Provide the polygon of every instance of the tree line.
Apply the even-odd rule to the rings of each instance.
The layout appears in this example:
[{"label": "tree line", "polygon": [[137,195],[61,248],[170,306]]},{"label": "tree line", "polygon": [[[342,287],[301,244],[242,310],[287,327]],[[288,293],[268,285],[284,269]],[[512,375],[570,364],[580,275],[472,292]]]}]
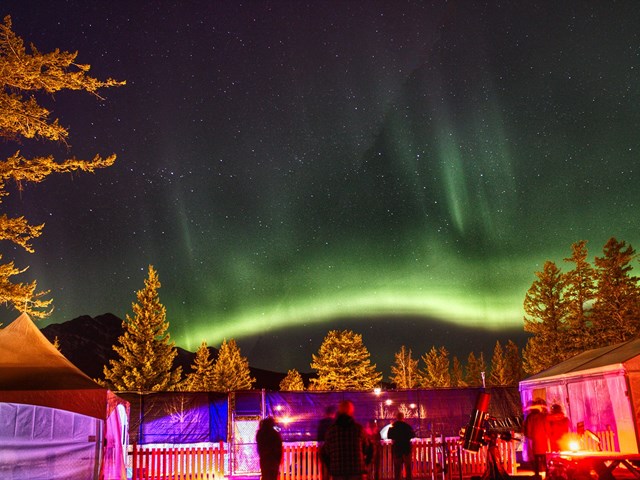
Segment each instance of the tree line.
[{"label": "tree line", "polygon": [[[175,344],[171,341],[165,307],[160,303],[158,291],[161,285],[156,270],[150,265],[143,289],[136,293],[137,301],[132,304],[132,316],[127,314],[123,323],[123,333],[113,347],[118,356],[103,369],[104,379],[99,382],[116,391],[213,391],[226,392],[251,389],[256,380],[251,376],[248,362],[233,339],[223,341],[216,358],[212,358],[207,343],[203,341],[197,351],[190,372],[183,376],[181,367],[173,368],[174,360],[177,355]],[[389,380],[395,388],[403,389],[499,385],[516,385],[522,376],[521,359],[516,344],[509,341],[505,347],[496,342],[490,365],[486,365],[483,354],[470,353],[465,366],[454,356],[451,361],[446,347],[433,348],[419,358],[413,358],[411,349],[404,346],[396,353]],[[290,369],[279,385],[281,390],[367,390],[382,386],[383,376],[371,362],[370,354],[362,340],[362,336],[350,330],[330,330],[324,339],[317,353],[312,355],[310,366],[315,373],[306,387],[299,371]]]},{"label": "tree line", "polygon": [[638,255],[630,244],[612,237],[605,243],[601,256],[596,256],[592,265],[588,260],[587,241],[583,240],[573,243],[571,247],[571,255],[563,260],[572,267],[564,273],[557,264],[546,260],[542,270],[535,274],[537,278],[527,292],[524,301],[524,329],[532,334],[523,350],[523,366],[526,373],[534,374],[584,351],[626,341],[636,337],[640,332],[640,290],[637,276],[633,275],[633,264]]}]

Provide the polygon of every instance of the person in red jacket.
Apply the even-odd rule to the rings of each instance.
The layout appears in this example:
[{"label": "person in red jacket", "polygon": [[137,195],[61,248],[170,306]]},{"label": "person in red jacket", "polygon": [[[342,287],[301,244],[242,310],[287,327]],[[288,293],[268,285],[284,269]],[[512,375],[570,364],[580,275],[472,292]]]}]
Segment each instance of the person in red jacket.
[{"label": "person in red jacket", "polygon": [[524,434],[527,440],[527,451],[529,455],[529,461],[531,461],[535,479],[541,479],[540,471],[541,472],[546,470],[546,454],[549,450],[548,443],[547,415],[546,402],[537,398],[529,408],[529,412],[526,417],[524,423]]},{"label": "person in red jacket", "polygon": [[556,452],[570,449],[569,448],[568,442],[569,438],[569,419],[564,413],[561,406],[558,404],[553,404],[546,418],[547,424],[547,429],[549,437],[550,452]]}]

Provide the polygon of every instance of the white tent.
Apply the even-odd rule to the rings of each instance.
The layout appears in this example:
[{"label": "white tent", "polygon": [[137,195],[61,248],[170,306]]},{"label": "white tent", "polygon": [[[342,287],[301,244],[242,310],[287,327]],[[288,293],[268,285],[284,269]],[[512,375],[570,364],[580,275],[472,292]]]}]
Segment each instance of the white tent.
[{"label": "white tent", "polygon": [[539,398],[545,400],[549,406],[556,403],[562,406],[570,420],[573,432],[577,430],[579,425],[593,432],[611,431],[614,437],[616,451],[638,453],[638,428],[640,424],[640,339],[634,339],[626,342],[606,347],[590,350],[571,358],[520,382],[521,403],[526,406],[533,400]]},{"label": "white tent", "polygon": [[126,478],[125,471],[129,404],[95,382],[71,363],[46,339],[27,314],[22,314],[5,328],[0,329],[0,478],[60,479],[119,480]]}]

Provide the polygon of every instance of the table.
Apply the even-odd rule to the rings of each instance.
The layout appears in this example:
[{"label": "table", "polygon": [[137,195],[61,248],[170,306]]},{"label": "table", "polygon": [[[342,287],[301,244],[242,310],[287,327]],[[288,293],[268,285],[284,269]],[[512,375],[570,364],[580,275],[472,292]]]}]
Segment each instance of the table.
[{"label": "table", "polygon": [[624,478],[640,479],[640,454],[636,453],[612,452],[598,452],[584,451],[568,452],[547,453],[547,478],[551,480],[612,480]]}]

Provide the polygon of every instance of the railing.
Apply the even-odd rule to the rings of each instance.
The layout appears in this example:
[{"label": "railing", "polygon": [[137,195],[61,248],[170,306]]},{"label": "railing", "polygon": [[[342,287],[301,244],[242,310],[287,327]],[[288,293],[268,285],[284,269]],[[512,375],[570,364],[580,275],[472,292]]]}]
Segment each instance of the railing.
[{"label": "railing", "polygon": [[615,434],[610,428],[608,430],[595,433],[586,432],[579,441],[580,447],[583,450],[612,452],[616,451]]},{"label": "railing", "polygon": [[[221,443],[207,447],[163,448],[150,448],[136,445],[132,445],[130,460],[132,480],[207,480],[220,479],[231,474],[225,468],[225,457],[228,453],[225,443]],[[413,441],[413,452],[412,472],[414,478],[450,480],[482,474],[486,467],[486,446],[477,453],[461,450],[457,437],[451,438],[433,437],[428,439],[417,439]],[[280,473],[280,480],[321,480],[321,467],[317,442],[285,443]],[[383,441],[381,448],[379,471],[379,480],[393,480],[393,465],[390,441]],[[510,474],[516,473],[515,443],[498,441],[498,446],[505,469]]]}]

